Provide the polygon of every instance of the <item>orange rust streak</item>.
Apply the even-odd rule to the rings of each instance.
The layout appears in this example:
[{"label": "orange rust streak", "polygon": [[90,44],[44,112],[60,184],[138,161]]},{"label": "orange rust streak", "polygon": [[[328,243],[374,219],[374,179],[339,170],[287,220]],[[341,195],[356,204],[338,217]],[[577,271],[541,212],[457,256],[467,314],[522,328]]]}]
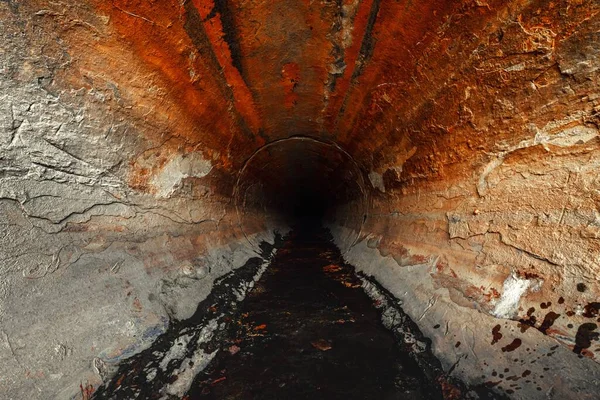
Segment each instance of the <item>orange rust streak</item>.
[{"label": "orange rust streak", "polygon": [[[222,119],[223,113],[227,106],[214,79],[208,79],[211,75],[211,68],[199,57],[192,61],[190,55],[194,52],[194,47],[180,24],[172,22],[180,20],[179,9],[167,6],[147,5],[133,1],[118,2],[113,3],[122,3],[116,8],[102,2],[97,6],[111,15],[112,27],[134,48],[136,55],[140,57],[145,64],[160,73],[161,78],[166,81],[164,85],[179,106],[183,108],[203,125],[210,124],[212,129],[226,131],[230,129],[230,124],[226,119]],[[190,66],[203,73],[201,79],[191,79],[190,74]],[[140,18],[133,17],[127,13],[135,14],[156,22],[152,24]],[[207,118],[207,114],[220,114],[221,119]],[[168,30],[157,25],[169,26]],[[163,111],[158,108],[157,112]]]},{"label": "orange rust streak", "polygon": [[[323,106],[323,83],[327,80],[332,46],[328,36],[331,30],[331,22],[337,10],[336,2],[327,2],[275,0],[264,2],[244,0],[235,0],[232,6],[235,11],[232,16],[238,35],[239,48],[244,65],[244,77],[253,94],[261,114],[269,118],[264,120],[264,135],[272,139],[298,134],[314,135],[320,133],[320,116]],[[295,106],[289,107],[294,98],[282,84],[282,71],[285,65],[291,63],[299,64],[299,82],[293,92],[297,95]]]},{"label": "orange rust streak", "polygon": [[[375,49],[372,59],[367,61],[362,74],[358,78],[360,85],[351,87],[348,92],[348,100],[343,118],[337,119],[337,129],[342,133],[349,133],[355,130],[355,122],[361,113],[360,118],[374,119],[374,115],[379,111],[369,97],[377,85],[388,84],[387,90],[394,90],[394,85],[401,84],[413,78],[406,73],[411,70],[419,55],[419,49],[426,48],[428,43],[435,39],[436,35],[429,33],[436,32],[436,27],[442,24],[443,19],[453,8],[452,3],[444,0],[434,0],[426,2],[413,3],[409,8],[405,4],[382,2],[372,34],[375,40]],[[384,67],[393,63],[393,74],[388,74],[383,71]],[[404,44],[404,48],[398,47],[399,43]]]},{"label": "orange rust streak", "polygon": [[[131,185],[141,190],[151,190],[148,184],[163,164],[175,154],[201,150],[206,156],[211,158],[225,169],[236,169],[232,162],[235,156],[229,153],[230,148],[250,153],[262,138],[250,138],[243,130],[239,115],[231,111],[230,93],[224,85],[216,62],[211,58],[202,56],[185,29],[185,9],[176,1],[150,3],[138,0],[117,0],[110,2],[95,0],[94,4],[100,14],[108,16],[109,25],[105,28],[107,35],[102,41],[77,36],[72,39],[77,43],[85,41],[86,46],[78,45],[72,47],[86,50],[77,55],[78,68],[83,72],[102,70],[102,78],[118,87],[125,101],[132,106],[134,117],[153,127],[142,132],[153,143],[162,145],[152,154],[144,154],[132,161]],[[163,144],[165,133],[175,138]],[[236,109],[243,100],[236,99]]]},{"label": "orange rust streak", "polygon": [[334,92],[330,94],[329,103],[325,112],[326,124],[326,129],[332,132],[335,128],[335,123],[351,83],[351,78],[354,72],[362,44],[362,40],[366,32],[369,17],[374,0],[365,0],[361,2],[354,18],[352,32],[353,38],[351,46],[345,49],[345,54],[344,61],[347,67],[341,77],[336,80],[336,88]]},{"label": "orange rust streak", "polygon": [[214,0],[193,0],[192,3],[196,8],[203,22],[203,26],[206,34],[213,48],[214,53],[224,73],[226,80],[231,87],[233,92],[235,107],[245,120],[253,133],[257,133],[262,125],[260,118],[251,93],[240,73],[237,68],[233,65],[231,51],[228,44],[224,39],[224,32],[220,14],[216,13],[214,17],[208,19],[210,13],[214,6]]},{"label": "orange rust streak", "polygon": [[[499,13],[506,9],[506,4],[498,0],[489,0],[490,8],[480,7],[473,3],[450,2],[442,0],[433,0],[409,5],[383,1],[372,33],[375,45],[373,56],[365,65],[357,83],[349,88],[343,117],[337,119],[334,131],[338,133],[338,141],[343,145],[357,158],[370,157],[377,160],[374,167],[384,173],[389,166],[404,164],[404,160],[395,160],[394,155],[407,153],[414,143],[420,144],[403,168],[402,177],[396,181],[399,185],[408,176],[427,177],[429,184],[436,179],[458,178],[471,173],[467,163],[457,163],[458,157],[464,154],[474,161],[473,152],[442,152],[445,158],[436,158],[433,162],[426,157],[442,148],[456,148],[460,140],[454,135],[445,135],[435,129],[440,126],[451,127],[457,124],[459,114],[454,111],[464,94],[465,78],[449,84],[471,60],[458,54],[470,54],[487,32],[494,32]],[[463,123],[463,131],[468,133],[469,125]],[[478,32],[478,37],[469,36],[471,32]],[[394,146],[393,151],[385,146]],[[452,145],[448,142],[452,136]]]}]

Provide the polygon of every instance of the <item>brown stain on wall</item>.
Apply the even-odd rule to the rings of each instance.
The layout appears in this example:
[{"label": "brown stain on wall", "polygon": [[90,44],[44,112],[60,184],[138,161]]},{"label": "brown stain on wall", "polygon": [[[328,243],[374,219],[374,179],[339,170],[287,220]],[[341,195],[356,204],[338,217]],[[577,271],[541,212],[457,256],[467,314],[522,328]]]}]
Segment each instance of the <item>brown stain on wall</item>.
[{"label": "brown stain on wall", "polygon": [[298,64],[292,62],[284,65],[281,71],[281,85],[283,86],[285,93],[285,97],[284,104],[287,109],[291,109],[297,104],[298,100],[298,95],[295,91],[300,83],[300,68]]},{"label": "brown stain on wall", "polygon": [[501,348],[502,352],[511,352],[515,350],[522,345],[522,340],[518,338],[515,338],[511,343]]},{"label": "brown stain on wall", "polygon": [[[106,23],[100,26],[101,39],[87,33],[73,32],[67,36],[77,60],[74,65],[81,71],[103,71],[90,73],[99,77],[98,83],[105,81],[119,89],[125,107],[117,108],[117,113],[126,114],[130,121],[138,120],[140,125],[153,126],[140,130],[155,150],[139,154],[142,158],[131,160],[130,184],[139,190],[150,191],[148,183],[175,154],[184,154],[200,150],[205,157],[216,161],[217,169],[236,170],[247,153],[265,142],[255,132],[258,128],[258,113],[251,108],[252,103],[236,75],[231,72],[225,52],[226,46],[216,32],[209,38],[193,9],[182,8],[177,2],[151,3],[136,1],[95,2],[96,11]],[[233,89],[220,71],[228,70],[230,82],[237,83]],[[78,74],[67,75],[68,69],[63,76],[75,84]],[[219,24],[214,21],[205,25],[210,28]],[[222,55],[218,60],[216,54]]]},{"label": "brown stain on wall", "polygon": [[498,323],[492,330],[492,336],[493,338],[491,344],[493,345],[499,341],[503,336],[501,332],[500,334],[501,327]]},{"label": "brown stain on wall", "polygon": [[[417,180],[426,186],[440,180],[445,185],[471,175],[474,165],[485,162],[491,144],[507,138],[514,142],[515,131],[490,129],[499,122],[520,123],[518,112],[526,112],[536,105],[524,82],[531,81],[527,73],[509,73],[503,70],[533,55],[557,51],[561,38],[567,38],[592,11],[573,6],[563,15],[566,6],[562,1],[546,9],[537,7],[537,2],[455,2],[440,0],[422,3],[403,3],[372,1],[327,3],[278,1],[267,4],[250,1],[196,0],[183,4],[173,1],[150,3],[134,0],[116,0],[112,2],[93,2],[99,13],[107,17],[106,27],[101,27],[108,35],[99,41],[74,36],[73,43],[84,42],[94,50],[80,56],[82,66],[118,71],[131,62],[130,53],[164,93],[156,97],[132,91],[132,103],[145,106],[134,112],[137,118],[160,125],[162,133],[143,132],[157,144],[165,130],[175,137],[155,162],[133,162],[132,185],[143,190],[160,165],[187,147],[214,153],[218,159],[218,167],[231,172],[255,149],[269,140],[295,134],[333,137],[363,163],[381,170],[389,188],[409,186]],[[547,81],[536,93],[543,99],[552,97],[562,78],[544,64],[531,69]],[[567,106],[558,104],[533,117],[540,125],[554,113],[564,113]],[[127,88],[128,71],[110,76],[121,87]],[[523,106],[508,113],[500,103],[506,99]],[[386,170],[403,163],[402,172],[386,174]],[[106,66],[95,63],[90,55],[106,60]],[[332,72],[333,63],[343,65],[341,72]],[[402,160],[395,155],[409,152],[411,156]],[[294,64],[294,76],[284,76]],[[518,24],[506,21],[518,15]]]}]

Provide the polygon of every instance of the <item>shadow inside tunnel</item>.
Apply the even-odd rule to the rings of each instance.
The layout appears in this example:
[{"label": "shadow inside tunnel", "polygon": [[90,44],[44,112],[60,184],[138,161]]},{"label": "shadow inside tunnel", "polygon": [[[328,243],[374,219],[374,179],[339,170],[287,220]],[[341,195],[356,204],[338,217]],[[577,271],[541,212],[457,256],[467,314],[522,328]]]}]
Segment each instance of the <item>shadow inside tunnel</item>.
[{"label": "shadow inside tunnel", "polygon": [[312,398],[331,399],[442,399],[442,390],[437,382],[431,382],[408,352],[401,350],[391,332],[382,325],[380,312],[362,289],[361,281],[350,266],[344,263],[340,252],[332,242],[329,232],[320,226],[320,219],[313,215],[298,219],[262,278],[244,301],[232,322],[220,351],[207,368],[197,376],[188,395],[189,399],[302,399]]},{"label": "shadow inside tunnel", "polygon": [[[217,280],[212,291],[189,320],[176,321],[147,349],[122,362],[112,377],[92,395],[94,399],[283,399],[502,399],[485,386],[469,388],[445,372],[431,350],[430,342],[402,310],[394,297],[370,277],[355,272],[354,267],[346,263],[340,251],[333,243],[330,232],[320,224],[321,219],[313,218],[297,219],[293,229],[285,238],[277,237],[275,256],[272,247],[263,242],[262,258],[252,258],[247,264]],[[384,326],[382,316],[390,312],[397,316],[393,324]],[[418,353],[414,349],[415,339],[420,344]]]}]

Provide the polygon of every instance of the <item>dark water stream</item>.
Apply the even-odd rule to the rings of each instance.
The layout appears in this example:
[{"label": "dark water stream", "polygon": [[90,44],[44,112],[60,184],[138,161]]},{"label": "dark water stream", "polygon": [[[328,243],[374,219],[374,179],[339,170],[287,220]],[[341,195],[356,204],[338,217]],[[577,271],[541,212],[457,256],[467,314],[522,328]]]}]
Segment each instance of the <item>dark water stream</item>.
[{"label": "dark water stream", "polygon": [[[273,257],[273,246],[263,243],[261,257],[252,258],[243,266],[216,280],[211,294],[200,303],[194,316],[185,321],[176,321],[147,349],[121,362],[92,398],[97,399],[304,399],[487,399],[500,398],[485,387],[470,388],[449,377],[431,351],[429,341],[403,311],[394,297],[370,277],[355,274],[353,267],[345,263],[329,232],[323,228],[299,227],[282,240],[279,236],[275,244],[278,250]],[[387,329],[382,322],[382,313],[392,317],[387,319]],[[253,284],[263,270],[262,278]]]},{"label": "dark water stream", "polygon": [[198,375],[189,394],[190,399],[431,399],[443,398],[439,388],[431,384],[411,356],[401,351],[392,333],[381,324],[379,312],[362,289],[360,281],[343,261],[339,251],[332,243],[326,230],[303,229],[293,231],[283,244],[260,281],[242,304],[221,351],[205,371]]}]

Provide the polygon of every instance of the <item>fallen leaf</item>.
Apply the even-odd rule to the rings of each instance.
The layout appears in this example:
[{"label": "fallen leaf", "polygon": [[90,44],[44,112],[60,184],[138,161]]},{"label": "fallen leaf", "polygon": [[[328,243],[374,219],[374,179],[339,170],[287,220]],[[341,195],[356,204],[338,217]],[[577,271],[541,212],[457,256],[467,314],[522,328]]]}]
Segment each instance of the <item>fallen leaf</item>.
[{"label": "fallen leaf", "polygon": [[214,385],[227,379],[226,378],[225,376],[222,377],[217,379],[212,382],[211,384]]},{"label": "fallen leaf", "polygon": [[228,350],[230,353],[230,354],[234,355],[240,351],[240,347],[239,347],[236,345],[231,345]]},{"label": "fallen leaf", "polygon": [[267,325],[266,324],[262,324],[257,326],[254,328],[255,331],[262,330],[266,329]]},{"label": "fallen leaf", "polygon": [[319,339],[310,343],[315,348],[322,351],[326,351],[331,349],[332,347],[330,342],[324,339]]},{"label": "fallen leaf", "polygon": [[356,321],[352,318],[351,318],[347,320],[342,319],[338,319],[338,320],[334,322],[338,324],[343,324],[349,322],[354,322]]},{"label": "fallen leaf", "polygon": [[342,269],[340,266],[333,264],[331,264],[324,267],[323,266],[323,271],[326,272],[337,272],[341,270]]}]

